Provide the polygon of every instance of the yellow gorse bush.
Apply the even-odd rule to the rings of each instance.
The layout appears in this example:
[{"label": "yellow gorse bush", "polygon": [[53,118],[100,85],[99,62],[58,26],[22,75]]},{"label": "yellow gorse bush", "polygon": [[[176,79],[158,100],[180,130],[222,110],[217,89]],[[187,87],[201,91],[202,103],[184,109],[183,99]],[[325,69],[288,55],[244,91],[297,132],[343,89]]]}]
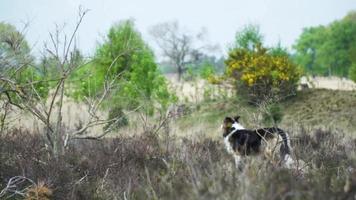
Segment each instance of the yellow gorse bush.
[{"label": "yellow gorse bush", "polygon": [[[291,62],[288,56],[282,55],[275,55],[269,54],[268,50],[260,45],[253,51],[245,49],[240,48],[234,49],[230,51],[229,56],[225,63],[227,67],[227,75],[234,78],[247,88],[253,88],[255,89],[261,86],[264,89],[257,90],[253,90],[261,93],[268,93],[270,90],[275,89],[281,90],[295,88],[296,84],[301,76],[301,71],[295,64]],[[263,94],[257,94],[255,96],[265,95]],[[288,92],[286,91],[282,91],[283,93]]]}]

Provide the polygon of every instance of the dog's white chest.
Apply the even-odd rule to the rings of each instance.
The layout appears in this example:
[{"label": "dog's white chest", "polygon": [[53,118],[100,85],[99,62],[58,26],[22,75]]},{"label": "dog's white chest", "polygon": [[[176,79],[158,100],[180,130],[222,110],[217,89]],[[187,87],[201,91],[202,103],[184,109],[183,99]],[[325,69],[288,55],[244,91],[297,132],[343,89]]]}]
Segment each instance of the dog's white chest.
[{"label": "dog's white chest", "polygon": [[231,154],[234,154],[233,148],[231,142],[230,143],[229,139],[231,136],[232,135],[228,135],[228,136],[224,138],[224,142],[227,152]]},{"label": "dog's white chest", "polygon": [[232,132],[227,135],[224,139],[224,143],[228,153],[233,154],[234,154],[234,152],[232,144],[229,140],[233,133],[237,132],[235,131],[246,129],[238,123],[236,122],[235,121],[232,125],[232,126],[234,129]]}]

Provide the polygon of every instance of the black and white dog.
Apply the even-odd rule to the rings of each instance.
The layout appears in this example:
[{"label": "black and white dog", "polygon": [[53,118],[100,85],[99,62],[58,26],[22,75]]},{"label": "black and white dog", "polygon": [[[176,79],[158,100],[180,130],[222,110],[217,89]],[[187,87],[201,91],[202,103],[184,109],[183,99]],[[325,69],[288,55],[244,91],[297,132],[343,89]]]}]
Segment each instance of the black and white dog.
[{"label": "black and white dog", "polygon": [[228,152],[234,156],[235,160],[236,166],[240,168],[239,164],[242,157],[253,155],[263,154],[267,159],[275,160],[275,153],[279,151],[279,163],[283,164],[289,168],[293,161],[290,155],[291,151],[290,140],[288,134],[281,129],[273,127],[271,128],[264,128],[252,130],[245,129],[239,122],[240,115],[236,117],[225,117],[222,127],[223,131],[224,142]]}]

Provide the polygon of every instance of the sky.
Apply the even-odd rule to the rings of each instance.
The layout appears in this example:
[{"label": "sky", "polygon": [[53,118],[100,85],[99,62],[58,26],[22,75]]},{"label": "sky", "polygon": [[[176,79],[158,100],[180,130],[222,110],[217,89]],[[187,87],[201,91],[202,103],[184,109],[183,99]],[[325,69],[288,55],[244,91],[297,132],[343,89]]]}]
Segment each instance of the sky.
[{"label": "sky", "polygon": [[273,45],[279,42],[285,47],[290,48],[301,33],[304,27],[320,25],[326,25],[335,20],[340,19],[352,10],[356,10],[356,0],[100,0],[0,0],[0,20],[15,25],[19,30],[23,29],[24,23],[29,21],[29,26],[26,31],[26,39],[34,49],[35,54],[43,48],[43,42],[49,40],[49,32],[55,31],[55,24],[65,27],[64,31],[71,33],[78,18],[78,10],[79,6],[90,10],[79,29],[77,40],[79,48],[88,56],[93,54],[97,45],[101,43],[109,28],[115,23],[125,19],[134,19],[137,28],[145,39],[156,51],[157,49],[152,37],[147,33],[150,27],[158,23],[177,20],[181,26],[192,33],[196,33],[203,28],[207,31],[207,42],[221,46],[218,54],[225,54],[228,45],[233,41],[237,30],[250,23],[259,25],[267,45]]}]

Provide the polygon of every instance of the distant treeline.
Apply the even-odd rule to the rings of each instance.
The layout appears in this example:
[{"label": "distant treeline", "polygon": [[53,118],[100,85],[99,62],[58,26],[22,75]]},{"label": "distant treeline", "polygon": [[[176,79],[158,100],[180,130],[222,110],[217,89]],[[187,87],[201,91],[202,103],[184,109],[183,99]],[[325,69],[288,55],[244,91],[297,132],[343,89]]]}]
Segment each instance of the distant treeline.
[{"label": "distant treeline", "polygon": [[296,62],[305,69],[305,72],[315,75],[332,75],[345,77],[349,77],[356,80],[356,11],[352,11],[340,20],[337,20],[327,25],[323,25],[305,28],[293,47],[296,52],[294,56]]}]

